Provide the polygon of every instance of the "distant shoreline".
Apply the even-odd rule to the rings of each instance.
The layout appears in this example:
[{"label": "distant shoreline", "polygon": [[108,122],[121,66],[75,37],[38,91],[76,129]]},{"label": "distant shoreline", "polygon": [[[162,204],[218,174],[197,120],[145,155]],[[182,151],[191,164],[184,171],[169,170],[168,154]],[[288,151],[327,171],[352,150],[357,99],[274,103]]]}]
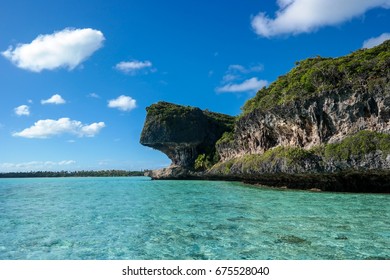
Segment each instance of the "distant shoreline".
[{"label": "distant shoreline", "polygon": [[55,178],[76,177],[127,177],[144,176],[145,171],[137,171],[115,170],[109,170],[91,171],[87,171],[84,170],[80,171],[41,171],[19,172],[8,172],[0,173],[0,178]]}]

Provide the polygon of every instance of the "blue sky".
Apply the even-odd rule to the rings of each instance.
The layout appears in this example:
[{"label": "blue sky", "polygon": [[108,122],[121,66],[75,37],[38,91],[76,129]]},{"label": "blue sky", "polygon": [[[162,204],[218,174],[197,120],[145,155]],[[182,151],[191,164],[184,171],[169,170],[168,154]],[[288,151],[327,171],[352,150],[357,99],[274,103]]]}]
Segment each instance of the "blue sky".
[{"label": "blue sky", "polygon": [[146,114],[145,107],[162,100],[234,115],[240,114],[240,107],[262,87],[267,85],[291,69],[296,61],[313,56],[335,57],[344,55],[363,47],[371,47],[390,37],[390,0],[217,0],[211,1],[179,0],[51,1],[1,1],[0,6],[0,172],[40,170],[76,170],[125,169],[136,170],[168,166],[170,162],[166,155],[138,144]]}]

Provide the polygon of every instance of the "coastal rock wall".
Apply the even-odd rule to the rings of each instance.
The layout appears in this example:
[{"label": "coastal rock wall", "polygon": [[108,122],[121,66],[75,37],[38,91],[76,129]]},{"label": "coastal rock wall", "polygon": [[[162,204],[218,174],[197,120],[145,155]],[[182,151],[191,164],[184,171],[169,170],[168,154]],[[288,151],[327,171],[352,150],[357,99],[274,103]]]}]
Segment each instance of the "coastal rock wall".
[{"label": "coastal rock wall", "polygon": [[326,143],[338,143],[347,136],[352,135],[362,130],[369,130],[384,133],[390,133],[390,87],[388,83],[378,85],[373,92],[364,87],[353,91],[349,88],[325,93],[321,96],[312,98],[302,101],[291,102],[285,106],[281,106],[265,111],[258,109],[240,118],[237,122],[233,137],[230,141],[222,141],[217,144],[217,151],[223,161],[249,154],[261,154],[273,147],[280,146],[300,147],[307,149]]}]

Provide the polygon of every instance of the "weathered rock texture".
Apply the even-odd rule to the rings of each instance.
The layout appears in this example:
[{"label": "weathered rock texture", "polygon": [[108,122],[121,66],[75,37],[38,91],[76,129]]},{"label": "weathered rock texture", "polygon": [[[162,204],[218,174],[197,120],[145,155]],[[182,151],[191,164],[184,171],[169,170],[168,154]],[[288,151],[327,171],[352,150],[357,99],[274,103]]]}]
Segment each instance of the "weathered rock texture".
[{"label": "weathered rock texture", "polygon": [[232,131],[234,118],[226,115],[203,111],[196,107],[182,106],[164,102],[159,102],[147,108],[147,115],[144,127],[141,136],[140,143],[161,151],[167,155],[172,161],[172,167],[179,166],[189,169],[193,168],[195,159],[201,154],[206,154],[215,153],[215,144],[225,131]]},{"label": "weathered rock texture", "polygon": [[235,128],[234,140],[217,143],[217,151],[223,161],[249,154],[261,154],[271,148],[278,146],[300,147],[307,149],[326,143],[338,143],[347,136],[355,134],[362,130],[369,130],[384,133],[390,133],[390,86],[388,82],[384,87],[372,93],[363,87],[355,91],[351,89],[346,89],[340,92],[334,90],[319,97],[314,97],[306,100],[292,102],[284,106],[278,106],[266,111],[259,108],[239,119]]}]

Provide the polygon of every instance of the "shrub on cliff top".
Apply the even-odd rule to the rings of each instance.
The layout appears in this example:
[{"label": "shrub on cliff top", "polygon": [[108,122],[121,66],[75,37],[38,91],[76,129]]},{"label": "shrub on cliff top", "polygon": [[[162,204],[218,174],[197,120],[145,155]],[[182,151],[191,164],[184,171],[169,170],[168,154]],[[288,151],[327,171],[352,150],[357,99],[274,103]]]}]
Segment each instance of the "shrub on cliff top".
[{"label": "shrub on cliff top", "polygon": [[213,122],[227,127],[227,129],[233,129],[235,120],[235,117],[230,116],[225,114],[217,113],[208,111],[207,109],[203,111],[196,107],[178,105],[167,102],[160,101],[146,108],[148,114],[161,121],[171,120],[176,119],[183,119],[189,116],[196,116],[197,113],[203,114],[208,118],[209,122]]},{"label": "shrub on cliff top", "polygon": [[375,84],[381,84],[380,80],[386,79],[389,74],[390,64],[390,39],[379,46],[369,49],[359,50],[349,55],[337,58],[324,58],[320,57],[310,58],[297,63],[297,66],[285,75],[281,76],[267,88],[263,88],[258,91],[255,97],[247,101],[242,108],[244,115],[249,113],[258,108],[263,109],[268,109],[280,105],[285,104],[291,101],[311,97],[320,94],[325,94],[331,90],[336,89],[351,89],[364,86],[369,85],[370,81],[375,80]]},{"label": "shrub on cliff top", "polygon": [[148,114],[155,116],[162,120],[169,118],[179,117],[183,117],[197,110],[201,110],[199,108],[187,106],[182,106],[166,102],[159,102],[157,103],[152,105],[146,108]]}]

